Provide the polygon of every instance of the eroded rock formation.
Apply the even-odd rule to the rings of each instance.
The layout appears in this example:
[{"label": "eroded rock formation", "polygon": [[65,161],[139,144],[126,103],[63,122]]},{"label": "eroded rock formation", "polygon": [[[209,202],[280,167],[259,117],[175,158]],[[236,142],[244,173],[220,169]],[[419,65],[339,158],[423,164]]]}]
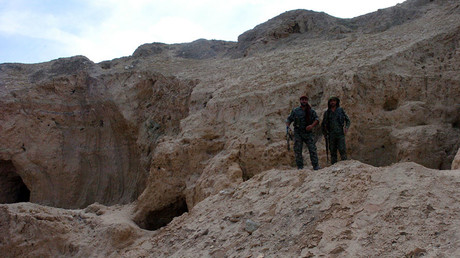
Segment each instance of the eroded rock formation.
[{"label": "eroded rock formation", "polygon": [[159,135],[177,133],[179,129],[179,121],[188,114],[188,101],[194,82],[190,81],[185,82],[153,72],[138,72],[127,69],[114,73],[107,73],[98,65],[83,57],[74,57],[37,65],[2,64],[2,98],[1,156],[2,164],[12,164],[16,172],[31,192],[30,201],[54,206],[71,208],[84,207],[97,201],[106,204],[127,203],[133,201],[144,188],[152,152]]},{"label": "eroded rock formation", "polygon": [[262,172],[234,188],[225,189],[199,203],[188,212],[176,218],[166,226],[154,231],[141,230],[130,218],[133,207],[129,205],[108,207],[98,204],[93,204],[83,210],[66,210],[27,203],[0,205],[0,252],[16,257],[23,256],[65,256],[80,257],[84,256],[149,257],[305,257],[327,256],[332,257],[422,257],[456,257],[460,251],[458,230],[460,226],[459,207],[459,195],[460,175],[458,170],[432,170],[414,163],[401,163],[386,167],[375,167],[355,161],[345,161],[318,171],[306,170],[282,170],[274,169]]},{"label": "eroded rock formation", "polygon": [[[4,203],[25,201],[65,208],[88,208],[84,210],[70,211],[29,204],[1,205],[2,225],[8,227],[0,240],[5,251],[22,254],[16,247],[26,239],[31,239],[39,228],[48,227],[48,238],[34,239],[34,246],[44,246],[52,240],[52,255],[87,256],[96,247],[95,255],[148,255],[157,250],[158,255],[180,255],[190,251],[197,255],[233,256],[250,255],[251,248],[262,254],[275,254],[275,246],[288,246],[277,250],[286,256],[333,255],[343,254],[353,256],[367,251],[371,257],[391,249],[394,256],[410,255],[410,251],[435,255],[456,253],[458,240],[442,219],[448,217],[453,228],[458,224],[457,170],[443,171],[458,168],[455,157],[460,145],[460,6],[457,1],[411,0],[397,6],[352,19],[345,20],[305,10],[287,12],[241,35],[238,42],[198,40],[192,43],[170,45],[158,43],[141,45],[131,56],[95,64],[83,56],[61,59],[39,64],[0,64],[0,185],[17,190],[0,192]],[[310,103],[322,118],[330,96],[338,96],[353,123],[347,138],[348,156],[355,161],[338,164],[315,174],[308,170],[292,172],[293,153],[286,150],[284,120],[303,94],[310,96]],[[319,129],[317,142],[321,166],[327,167],[323,140]],[[293,232],[312,238],[281,237],[271,240],[270,232]],[[412,222],[399,219],[393,228],[389,223],[403,212],[412,214]],[[90,234],[101,241],[88,244],[84,236]],[[327,195],[313,203],[317,195],[312,189]],[[68,244],[73,234],[79,235],[76,243]],[[248,219],[248,234],[240,231]],[[410,202],[405,207],[398,204],[407,197]],[[249,240],[252,233],[265,241]],[[39,256],[47,250],[34,249],[33,253]],[[312,226],[298,224],[313,219]],[[426,233],[419,225],[430,224]],[[222,210],[230,208],[233,214],[223,214]],[[384,222],[373,225],[372,217]],[[290,221],[283,221],[283,215],[289,214]],[[399,162],[413,162],[381,168]],[[306,220],[296,221],[294,213]],[[256,205],[251,214],[247,205]],[[18,231],[29,233],[12,237]],[[327,186],[319,182],[336,182]],[[206,226],[204,220],[215,221]],[[339,236],[330,228],[338,228]]]},{"label": "eroded rock formation", "polygon": [[[298,105],[298,96],[307,93],[310,97],[310,102],[320,115],[325,111],[327,98],[334,95],[339,96],[353,123],[348,138],[349,157],[373,165],[382,166],[401,161],[413,161],[431,168],[450,169],[452,161],[460,143],[460,104],[460,79],[458,71],[460,32],[458,24],[459,10],[456,3],[449,1],[442,2],[410,1],[396,8],[413,8],[414,15],[405,20],[398,15],[395,22],[385,30],[368,30],[370,24],[364,25],[367,19],[370,23],[377,16],[384,21],[393,19],[394,9],[356,18],[356,24],[364,24],[354,31],[342,34],[341,38],[308,37],[308,32],[298,31],[277,39],[270,38],[272,34],[256,31],[277,24],[282,27],[290,21],[289,14],[284,14],[254,29],[253,35],[261,35],[247,48],[254,52],[245,58],[227,59],[188,60],[185,67],[170,66],[169,56],[154,55],[140,61],[152,64],[156,59],[165,61],[154,67],[184,78],[200,77],[200,81],[191,94],[190,115],[181,122],[182,133],[173,138],[163,138],[154,155],[149,184],[138,202],[139,213],[138,220],[142,220],[143,214],[156,206],[163,207],[185,197],[189,207],[226,186],[238,185],[241,181],[267,169],[293,165],[292,153],[287,152],[284,139],[284,121],[291,108]],[[293,15],[298,23],[301,16],[307,23],[310,12],[294,11]],[[318,142],[322,165],[326,162],[322,138]],[[457,21],[456,25],[438,22],[442,18]],[[260,47],[260,38],[269,37],[266,44]],[[170,179],[174,175],[181,180]]]}]

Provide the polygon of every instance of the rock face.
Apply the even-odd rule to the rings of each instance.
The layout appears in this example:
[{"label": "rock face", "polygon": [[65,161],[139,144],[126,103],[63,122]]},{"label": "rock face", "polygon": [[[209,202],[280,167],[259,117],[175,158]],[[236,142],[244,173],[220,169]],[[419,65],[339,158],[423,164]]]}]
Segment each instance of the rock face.
[{"label": "rock face", "polygon": [[[385,30],[370,30],[371,25],[360,27],[349,33],[343,33],[340,38],[317,37],[309,38],[306,32],[293,33],[277,39],[272,38],[260,46],[259,41],[273,34],[258,32],[264,28],[276,28],[275,23],[284,28],[287,13],[255,28],[251,35],[260,35],[252,37],[242,35],[238,44],[248,44],[251,52],[244,58],[217,60],[207,58],[206,63],[194,60],[187,61],[188,66],[184,68],[170,66],[167,60],[158,55],[147,57],[141,61],[150,64],[157,60],[165,60],[157,68],[184,78],[200,77],[200,83],[193,89],[190,105],[190,115],[181,122],[181,133],[175,138],[163,138],[155,151],[148,186],[139,199],[136,221],[143,221],[151,210],[160,209],[185,198],[189,207],[226,187],[232,187],[260,172],[271,168],[294,165],[292,152],[287,152],[284,137],[284,121],[292,108],[298,105],[298,96],[308,94],[313,107],[322,116],[325,110],[327,99],[331,96],[339,96],[352,121],[352,125],[347,139],[349,156],[368,164],[383,166],[402,161],[412,161],[434,169],[450,169],[454,157],[460,143],[459,113],[460,79],[458,71],[460,34],[459,25],[459,7],[452,1],[437,2],[411,1],[397,8],[414,8],[411,16],[403,22],[399,15],[394,24]],[[393,20],[390,14],[401,13],[390,9],[355,19],[355,24],[365,24],[366,19],[371,23],[377,16],[384,20]],[[323,139],[319,136],[318,146],[322,166],[326,161]],[[436,17],[452,20],[449,24],[440,23]],[[294,17],[302,17],[303,11],[293,11]]]},{"label": "rock face", "polygon": [[[2,205],[3,221],[0,226],[39,223],[29,229],[32,236],[50,218],[33,214],[57,213],[51,220],[64,223],[62,228],[50,226],[48,242],[56,233],[70,236],[69,228],[81,227],[76,234],[94,234],[92,226],[106,224],[98,219],[104,211],[123,212],[126,219],[119,235],[116,227],[104,228],[101,239],[104,250],[98,249],[101,256],[123,252],[127,255],[149,255],[158,243],[171,247],[170,251],[158,250],[158,255],[184,254],[189,249],[198,255],[229,256],[249,255],[249,247],[232,252],[248,242],[262,254],[273,254],[276,246],[287,256],[332,255],[356,255],[366,249],[370,256],[381,255],[394,244],[399,246],[392,256],[428,253],[434,256],[440,253],[453,254],[457,251],[455,234],[439,221],[449,216],[453,227],[457,226],[458,208],[450,198],[457,198],[456,187],[445,191],[434,183],[442,176],[458,181],[455,173],[444,170],[456,167],[455,155],[460,146],[460,6],[457,1],[411,0],[397,6],[352,19],[343,20],[320,13],[302,10],[287,12],[241,35],[238,42],[198,40],[192,43],[169,45],[158,43],[141,45],[131,56],[95,64],[83,56],[59,59],[39,64],[0,64],[0,185],[13,191],[0,191],[2,203],[25,201],[65,208],[84,208],[96,202],[85,210],[96,214],[80,225],[78,212],[18,204]],[[324,175],[305,171],[303,176],[288,169],[294,165],[293,152],[286,149],[284,122],[291,109],[298,105],[298,97],[305,94],[310,97],[310,104],[322,118],[330,96],[338,96],[352,123],[347,139],[348,157],[356,161],[324,169]],[[279,238],[277,243],[270,241],[268,232],[286,232],[283,227],[292,222],[273,217],[285,212],[278,204],[282,202],[305,211],[290,210],[303,219],[293,222],[291,231],[302,230],[304,238]],[[52,247],[56,255],[86,256],[94,246],[83,241],[78,247],[59,243]],[[10,237],[27,229],[11,226],[2,236],[2,248],[15,251],[23,236]],[[244,233],[227,232],[218,223],[211,228],[202,224],[205,219],[235,223],[241,221]],[[270,218],[275,223],[259,238],[267,241],[238,241],[242,234],[258,234]],[[317,144],[321,166],[328,167],[321,131],[317,129]],[[257,190],[246,199],[242,197],[265,178],[264,174],[276,181],[262,186],[273,190]],[[247,215],[248,206],[263,200],[269,192],[274,198]],[[328,195],[312,204],[313,210],[298,206],[317,198],[310,189]],[[404,225],[411,224],[398,216],[409,211],[415,230],[409,231]],[[199,222],[200,228],[187,231],[188,219]],[[394,169],[404,181],[392,187]],[[331,186],[311,186],[309,182],[336,182]],[[217,210],[233,206],[232,214],[224,215]],[[347,177],[335,177],[336,167],[346,172]],[[233,242],[228,242],[215,234],[219,229]],[[413,202],[406,206],[398,204],[408,195]],[[180,233],[168,235],[163,229],[173,219],[168,229]],[[400,162],[413,162],[381,169],[372,166],[387,166]],[[422,233],[421,224],[432,223],[427,233]],[[230,202],[220,199],[227,193],[235,197]],[[374,218],[385,221],[377,227],[370,221]],[[313,219],[314,231],[308,225],[298,224]],[[114,209],[104,205],[131,204]],[[182,243],[187,247],[180,250],[172,243]],[[340,225],[330,225],[330,218],[336,218]],[[339,228],[343,235],[334,235],[332,228]],[[227,246],[225,250],[211,250],[213,246]],[[155,239],[151,241],[138,240],[146,235]],[[203,235],[206,242],[192,245]],[[419,178],[412,170],[420,171],[425,177]],[[385,181],[385,189],[379,189],[381,178]],[[414,186],[403,193],[397,189]],[[292,184],[302,188],[285,189]],[[112,244],[106,238],[118,237]],[[389,223],[398,219],[397,228]],[[154,232],[140,231],[137,226]],[[357,187],[363,194],[351,191]],[[376,188],[384,191],[370,194]],[[294,199],[302,194],[302,202]],[[380,201],[379,195],[389,197]],[[369,174],[371,179],[359,176]]]},{"label": "rock face", "polygon": [[20,176],[30,192],[30,201],[60,207],[84,207],[95,202],[110,204],[131,202],[138,196],[145,186],[145,181],[150,161],[149,155],[159,134],[177,133],[180,119],[186,116],[188,111],[187,102],[194,82],[184,82],[153,73],[131,71],[129,67],[121,72],[105,74],[103,69],[82,56],[35,65],[4,64],[0,67],[2,71],[1,136],[2,149],[0,153],[1,164],[12,164],[12,171]]}]

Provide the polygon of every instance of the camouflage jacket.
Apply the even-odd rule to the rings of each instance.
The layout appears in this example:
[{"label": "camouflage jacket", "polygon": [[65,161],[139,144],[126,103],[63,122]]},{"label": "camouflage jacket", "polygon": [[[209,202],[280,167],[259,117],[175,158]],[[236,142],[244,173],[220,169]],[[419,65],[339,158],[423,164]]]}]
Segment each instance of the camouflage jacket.
[{"label": "camouflage jacket", "polygon": [[306,128],[307,126],[312,124],[315,120],[319,121],[319,119],[316,113],[313,109],[310,109],[310,114],[308,114],[310,117],[309,122],[307,122],[307,115],[305,111],[300,106],[293,109],[290,114],[286,120],[286,122],[290,124],[290,123],[294,122],[294,128],[295,132],[305,133],[306,132]]},{"label": "camouflage jacket", "polygon": [[333,111],[329,109],[324,113],[322,125],[323,133],[328,133],[337,134],[341,135],[344,134],[343,130],[344,126],[349,129],[351,123],[349,118],[345,112],[341,107],[338,107],[335,111],[334,113]]}]

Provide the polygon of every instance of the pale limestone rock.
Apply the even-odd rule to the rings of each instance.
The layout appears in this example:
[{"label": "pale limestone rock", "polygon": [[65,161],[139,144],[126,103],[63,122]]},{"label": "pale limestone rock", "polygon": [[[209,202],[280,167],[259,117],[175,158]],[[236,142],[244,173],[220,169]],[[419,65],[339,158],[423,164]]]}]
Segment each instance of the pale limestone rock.
[{"label": "pale limestone rock", "polygon": [[107,204],[128,203],[136,199],[145,187],[145,181],[151,158],[150,154],[159,136],[168,133],[174,133],[178,131],[180,119],[187,115],[187,100],[194,83],[182,81],[151,72],[134,71],[128,72],[118,70],[107,73],[95,64],[83,57],[74,57],[34,65],[2,64],[2,86],[1,99],[2,113],[1,117],[0,160],[6,166],[11,163],[12,168],[6,168],[13,175],[18,174],[30,192],[30,201],[60,207],[84,207],[94,202]]},{"label": "pale limestone rock", "polygon": [[[276,51],[267,51],[259,49],[257,53],[246,58],[217,61],[208,60],[208,65],[195,61],[188,62],[194,69],[177,67],[172,72],[155,65],[163,71],[186,78],[202,78],[191,93],[191,114],[180,122],[182,140],[175,138],[165,138],[155,150],[149,183],[146,192],[139,198],[137,219],[142,220],[142,216],[152,210],[160,209],[178,198],[185,198],[189,208],[204,197],[228,187],[220,179],[232,183],[226,174],[227,168],[208,170],[216,166],[221,167],[228,153],[237,152],[235,161],[242,170],[243,180],[274,167],[293,166],[293,153],[286,150],[284,121],[292,108],[298,105],[298,96],[308,94],[313,107],[322,118],[329,96],[339,96],[352,122],[347,139],[348,157],[373,165],[384,166],[401,161],[412,161],[434,169],[448,169],[460,144],[460,104],[460,76],[456,71],[460,58],[456,45],[460,34],[458,28],[449,24],[442,25],[432,20],[436,16],[445,17],[458,22],[459,13],[448,11],[453,2],[444,2],[445,6],[427,9],[427,15],[376,34],[354,34],[339,40],[313,39],[298,37],[288,42],[278,38]],[[327,166],[323,139],[319,134],[317,144],[321,166]],[[427,7],[420,3],[418,14]],[[157,55],[150,60],[165,60]],[[303,155],[309,167],[308,153]],[[174,174],[178,175],[176,180],[169,178]],[[404,8],[415,3],[409,2]],[[214,188],[209,187],[216,181]]]},{"label": "pale limestone rock", "polygon": [[[92,205],[84,210],[66,210],[27,203],[0,205],[0,252],[16,256],[67,256],[168,257],[205,257],[212,256],[244,257],[256,254],[267,256],[298,257],[302,255],[358,257],[378,257],[382,256],[401,257],[423,253],[429,257],[447,256],[454,257],[459,251],[457,230],[460,226],[458,191],[460,176],[457,170],[439,170],[429,169],[412,162],[395,164],[387,167],[375,167],[355,161],[345,161],[317,171],[310,170],[274,169],[262,172],[223,194],[212,195],[198,203],[188,212],[176,217],[166,226],[152,232],[138,228],[130,219],[134,207],[130,205],[114,206]],[[97,216],[97,211],[105,211]]]},{"label": "pale limestone rock", "polygon": [[[458,57],[458,13],[454,2],[432,3],[421,1],[410,1],[402,5],[347,21],[303,11],[288,12],[252,30],[238,43],[199,40],[189,45],[145,44],[133,56],[95,64],[83,57],[73,57],[35,65],[3,64],[0,76],[2,116],[0,159],[14,167],[14,171],[30,189],[30,201],[62,207],[84,207],[94,202],[105,204],[126,203],[136,199],[145,190],[138,203],[141,215],[185,199],[189,208],[208,196],[270,168],[294,166],[293,153],[286,150],[283,122],[302,94],[309,94],[312,106],[322,118],[329,96],[339,96],[352,121],[347,143],[349,157],[373,165],[384,166],[400,161],[413,161],[431,168],[449,169],[460,143],[460,122]],[[323,138],[317,135],[320,165],[327,166]],[[253,53],[245,58],[226,58],[232,51],[249,50]],[[340,29],[340,37],[330,38],[336,32],[337,25],[355,28],[350,31]],[[295,23],[299,25],[299,30],[290,30]],[[438,23],[444,19],[453,21],[448,23]],[[252,42],[249,34],[257,35]],[[309,162],[305,152],[307,167]]]},{"label": "pale limestone rock", "polygon": [[[306,11],[288,12],[247,33],[241,42],[196,41],[191,44],[145,44],[131,56],[95,64],[83,57],[66,58],[34,65],[0,64],[0,171],[10,178],[19,176],[29,190],[31,202],[56,206],[88,209],[68,211],[31,204],[2,205],[1,253],[38,256],[248,256],[259,254],[270,256],[400,256],[424,253],[428,256],[456,256],[458,237],[452,229],[458,228],[458,174],[449,170],[460,145],[460,75],[459,71],[460,13],[457,1],[410,0],[398,6],[346,21]],[[288,169],[294,166],[293,152],[286,149],[284,122],[291,109],[298,105],[298,96],[308,94],[310,103],[322,119],[329,97],[338,96],[352,123],[347,139],[348,157],[353,160],[327,167],[323,136],[317,135],[317,145],[322,171],[309,171],[308,153],[304,153],[307,168],[300,171]],[[243,225],[248,218],[261,224],[249,237]],[[104,206],[133,202],[129,208]],[[416,162],[430,169],[412,163],[392,164],[406,161]],[[96,239],[89,244],[88,235]]]}]

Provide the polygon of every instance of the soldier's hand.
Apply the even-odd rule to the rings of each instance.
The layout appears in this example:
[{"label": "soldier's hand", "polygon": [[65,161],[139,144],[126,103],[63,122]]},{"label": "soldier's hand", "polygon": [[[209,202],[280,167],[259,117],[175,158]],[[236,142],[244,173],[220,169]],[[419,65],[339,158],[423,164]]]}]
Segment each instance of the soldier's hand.
[{"label": "soldier's hand", "polygon": [[348,128],[346,127],[344,127],[344,134],[346,135],[348,131]]},{"label": "soldier's hand", "polygon": [[306,127],[306,131],[312,131],[313,127],[313,125],[310,125]]}]

